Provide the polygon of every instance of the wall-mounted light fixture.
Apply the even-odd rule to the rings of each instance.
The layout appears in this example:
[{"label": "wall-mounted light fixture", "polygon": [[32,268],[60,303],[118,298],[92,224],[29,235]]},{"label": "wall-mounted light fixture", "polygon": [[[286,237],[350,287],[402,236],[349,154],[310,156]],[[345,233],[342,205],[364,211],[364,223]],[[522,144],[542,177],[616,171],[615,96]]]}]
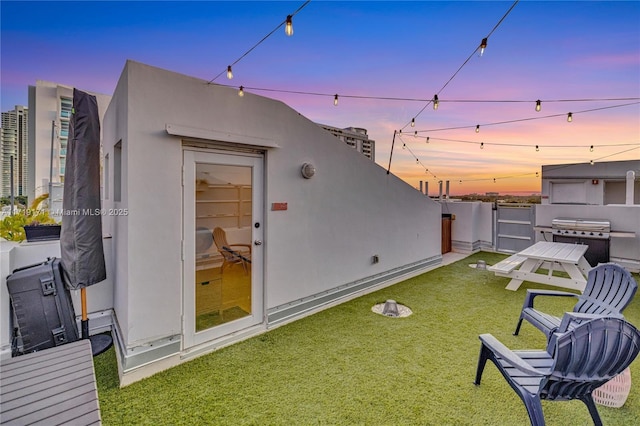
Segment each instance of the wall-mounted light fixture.
[{"label": "wall-mounted light fixture", "polygon": [[315,174],[316,170],[315,166],[312,165],[314,164],[308,163],[304,163],[301,169],[301,173],[304,178],[308,179],[312,178]]}]

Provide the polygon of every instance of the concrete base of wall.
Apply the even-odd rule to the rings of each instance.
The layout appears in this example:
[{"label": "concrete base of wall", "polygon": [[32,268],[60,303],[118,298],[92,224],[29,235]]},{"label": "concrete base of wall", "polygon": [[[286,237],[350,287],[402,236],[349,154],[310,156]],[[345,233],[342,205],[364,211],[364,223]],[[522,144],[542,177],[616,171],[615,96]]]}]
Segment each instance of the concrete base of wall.
[{"label": "concrete base of wall", "polygon": [[616,263],[633,273],[640,273],[640,261],[636,260],[628,259],[617,258],[611,257],[609,262],[613,262]]},{"label": "concrete base of wall", "polygon": [[289,304],[269,310],[266,322],[185,350],[181,348],[181,336],[171,336],[133,348],[126,348],[120,337],[117,322],[113,321],[115,333],[114,339],[117,354],[120,386],[123,387],[147,377],[190,360],[263,333],[270,329],[277,327],[368,293],[394,284],[433,269],[442,265],[442,256],[436,256],[377,275],[337,287],[330,292],[326,292]]},{"label": "concrete base of wall", "polygon": [[311,314],[359,296],[385,287],[407,279],[425,272],[442,264],[442,256],[437,256],[400,267],[386,272],[382,274],[369,277],[337,287],[332,290],[317,294],[270,309],[267,314],[269,328],[298,319],[303,316]]},{"label": "concrete base of wall", "polygon": [[452,248],[455,252],[464,253],[469,253],[467,254],[475,253],[482,250],[492,250],[493,248],[492,243],[489,241],[477,240],[472,242],[466,241],[452,240]]}]

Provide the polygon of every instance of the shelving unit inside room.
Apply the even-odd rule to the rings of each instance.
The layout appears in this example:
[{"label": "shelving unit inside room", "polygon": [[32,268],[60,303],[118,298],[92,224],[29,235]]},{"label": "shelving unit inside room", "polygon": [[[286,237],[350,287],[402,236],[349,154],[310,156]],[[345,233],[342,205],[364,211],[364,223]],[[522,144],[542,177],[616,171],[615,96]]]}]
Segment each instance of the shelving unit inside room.
[{"label": "shelving unit inside room", "polygon": [[[220,227],[225,230],[229,243],[239,242],[248,243],[243,237],[247,232],[242,232],[247,230],[250,238],[252,206],[251,197],[251,185],[215,184],[210,184],[203,182],[196,185],[196,226],[199,232],[212,232],[214,228]],[[212,245],[205,250],[197,252],[197,269],[204,269],[222,265],[222,257],[217,251],[216,246]]]}]

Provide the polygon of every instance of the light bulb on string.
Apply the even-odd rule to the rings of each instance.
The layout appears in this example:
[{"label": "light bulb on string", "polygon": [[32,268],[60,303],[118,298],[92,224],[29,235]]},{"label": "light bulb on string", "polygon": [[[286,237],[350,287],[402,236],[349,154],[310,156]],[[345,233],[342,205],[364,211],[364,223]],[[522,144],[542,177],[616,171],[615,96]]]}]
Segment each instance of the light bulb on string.
[{"label": "light bulb on string", "polygon": [[594,160],[590,160],[590,165],[594,166],[592,165],[594,165]]},{"label": "light bulb on string", "polygon": [[495,185],[496,181],[496,178],[493,178],[493,182]]},{"label": "light bulb on string", "polygon": [[480,147],[480,149],[484,149],[484,144],[485,143],[481,142]]},{"label": "light bulb on string", "polygon": [[335,94],[334,97],[334,106],[337,106],[338,104],[338,94]]},{"label": "light bulb on string", "polygon": [[406,149],[406,145],[404,142],[403,145],[402,149]]},{"label": "light bulb on string", "polygon": [[535,109],[538,113],[541,109],[541,102],[542,101],[538,100],[537,99]]},{"label": "light bulb on string", "polygon": [[567,120],[568,122],[572,122],[572,114],[570,111],[567,116]]},{"label": "light bulb on string", "polygon": [[433,100],[433,109],[436,110],[438,109],[439,103],[438,95],[436,94],[435,93]]},{"label": "light bulb on string", "polygon": [[416,138],[418,133],[416,130],[414,133],[414,138]]},{"label": "light bulb on string", "polygon": [[480,45],[480,56],[483,56],[483,54],[487,46],[487,42],[488,40],[487,38],[483,38]]},{"label": "light bulb on string", "polygon": [[592,144],[590,147],[590,152],[593,152],[594,148],[594,147]]},{"label": "light bulb on string", "polygon": [[535,146],[536,152],[539,152],[539,146],[537,145]]},{"label": "light bulb on string", "polygon": [[411,123],[411,127],[415,127],[415,118],[412,118]]},{"label": "light bulb on string", "polygon": [[286,19],[285,26],[285,33],[287,36],[291,36],[293,35],[292,16],[290,15],[288,15]]},{"label": "light bulb on string", "polygon": [[475,131],[477,133],[479,133],[480,129],[480,125],[477,125]]},{"label": "light bulb on string", "polygon": [[427,136],[426,139],[426,143],[428,144],[430,140],[430,137]]},{"label": "light bulb on string", "polygon": [[244,95],[244,93],[243,86],[241,86],[239,87],[238,96],[243,97]]},{"label": "light bulb on string", "polygon": [[419,164],[419,161],[416,157],[416,164]]},{"label": "light bulb on string", "polygon": [[539,172],[536,172],[535,176],[538,177],[539,177]]},{"label": "light bulb on string", "polygon": [[231,65],[230,64],[227,68],[227,78],[232,80],[233,76]]}]

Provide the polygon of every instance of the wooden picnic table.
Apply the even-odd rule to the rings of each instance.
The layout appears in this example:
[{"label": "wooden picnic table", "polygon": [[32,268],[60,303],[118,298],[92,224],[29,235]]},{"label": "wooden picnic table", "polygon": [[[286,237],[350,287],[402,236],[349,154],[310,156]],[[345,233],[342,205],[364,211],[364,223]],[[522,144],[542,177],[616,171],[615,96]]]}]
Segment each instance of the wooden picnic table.
[{"label": "wooden picnic table", "polygon": [[90,340],[87,339],[4,360],[0,364],[1,387],[0,392],[0,425],[32,425],[36,424],[49,425],[100,425],[101,421],[91,345]]},{"label": "wooden picnic table", "polygon": [[[591,267],[584,257],[588,245],[541,241],[486,269],[497,275],[512,278],[506,288],[513,291],[517,290],[523,281],[535,282],[575,290],[584,291],[588,273]],[[570,277],[565,277],[553,275],[554,269],[566,272]],[[547,269],[547,273],[538,273],[538,269]]]}]

